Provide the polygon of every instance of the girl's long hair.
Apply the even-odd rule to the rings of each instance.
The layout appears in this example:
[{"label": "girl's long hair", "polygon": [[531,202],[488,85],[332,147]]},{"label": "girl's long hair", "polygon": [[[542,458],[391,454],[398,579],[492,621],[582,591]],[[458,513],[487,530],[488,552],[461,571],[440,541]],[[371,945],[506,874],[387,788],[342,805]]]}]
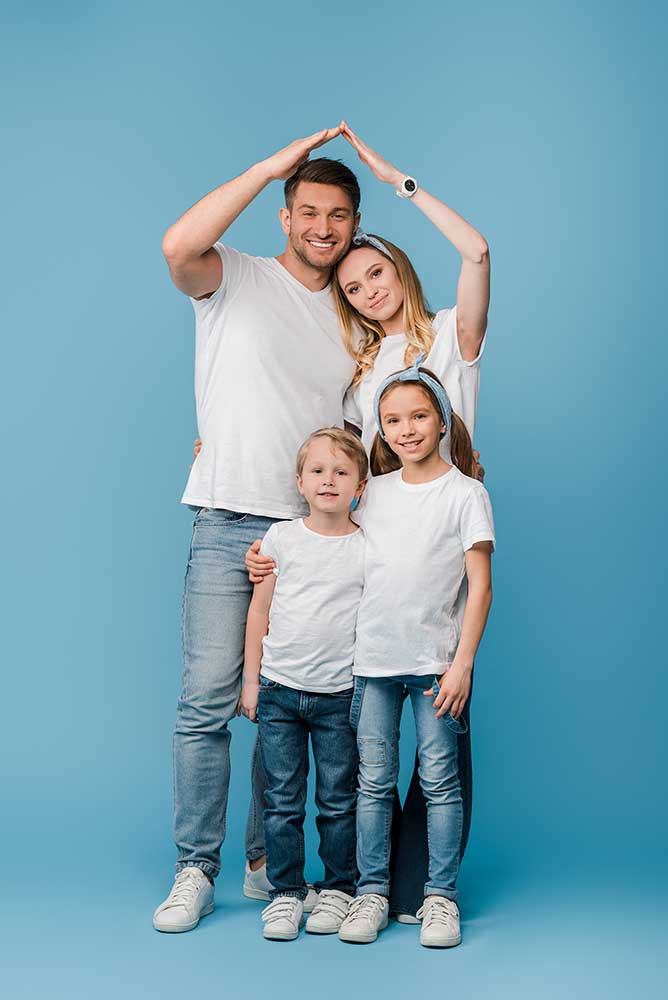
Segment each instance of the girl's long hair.
[{"label": "girl's long hair", "polygon": [[[403,322],[408,344],[406,349],[404,363],[408,367],[421,352],[428,354],[436,337],[431,323],[435,315],[429,308],[418,277],[407,255],[398,247],[383,237],[369,234],[387,248],[388,254],[382,254],[389,262],[394,264],[404,292],[403,311]],[[356,385],[373,367],[385,334],[380,322],[364,318],[348,301],[335,275],[332,285],[334,299],[346,349],[358,364],[351,385]],[[363,243],[361,247],[352,247],[348,254],[365,247]]]},{"label": "girl's long hair", "polygon": [[[474,464],[472,441],[463,420],[453,412],[450,433],[450,448],[452,463],[464,474],[470,477],[474,476]],[[378,431],[373,442],[370,458],[370,468],[373,476],[383,475],[401,469],[401,462],[398,455],[393,451]],[[437,400],[431,389],[421,382],[410,382],[405,384],[418,387],[423,391],[440,417],[441,411]],[[390,384],[382,395],[381,400],[388,392],[403,384],[394,382]],[[420,368],[438,381],[437,377],[428,369]]]}]

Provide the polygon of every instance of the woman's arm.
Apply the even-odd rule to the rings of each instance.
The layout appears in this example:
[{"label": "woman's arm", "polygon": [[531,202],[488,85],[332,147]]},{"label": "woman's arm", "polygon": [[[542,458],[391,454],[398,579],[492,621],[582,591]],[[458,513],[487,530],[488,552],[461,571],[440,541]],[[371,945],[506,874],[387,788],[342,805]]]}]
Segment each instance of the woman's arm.
[{"label": "woman's arm", "polygon": [[[460,215],[433,195],[420,187],[411,200],[453,245],[461,255],[462,261],[457,293],[457,334],[460,351],[464,360],[473,361],[478,355],[486,329],[490,292],[490,263],[488,246],[483,236]],[[406,176],[367,145],[343,122],[341,132],[378,179],[398,189]]]},{"label": "woman's arm", "polygon": [[[439,693],[434,702],[437,719],[449,711],[453,718],[457,719],[463,710],[470,693],[473,664],[486,624],[492,600],[491,569],[491,544],[487,542],[477,542],[465,554],[468,592],[459,644],[451,666],[441,677]],[[430,691],[424,694],[434,694]]]},{"label": "woman's arm", "polygon": [[276,578],[273,574],[260,583],[255,584],[247,618],[245,640],[243,685],[236,714],[243,714],[251,721],[256,722],[263,639],[267,634],[269,626],[269,615]]}]

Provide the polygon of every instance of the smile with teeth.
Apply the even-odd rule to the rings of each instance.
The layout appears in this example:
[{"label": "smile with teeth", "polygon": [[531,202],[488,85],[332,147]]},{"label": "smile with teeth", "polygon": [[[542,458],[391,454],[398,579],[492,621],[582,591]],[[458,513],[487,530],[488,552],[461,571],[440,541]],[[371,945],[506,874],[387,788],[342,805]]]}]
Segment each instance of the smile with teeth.
[{"label": "smile with teeth", "polygon": [[334,242],[328,242],[311,240],[307,239],[307,242],[316,249],[327,250],[331,249],[335,244]]},{"label": "smile with teeth", "polygon": [[408,441],[400,442],[400,446],[405,448],[409,450],[415,450],[422,442],[421,438],[420,440],[412,440]]}]

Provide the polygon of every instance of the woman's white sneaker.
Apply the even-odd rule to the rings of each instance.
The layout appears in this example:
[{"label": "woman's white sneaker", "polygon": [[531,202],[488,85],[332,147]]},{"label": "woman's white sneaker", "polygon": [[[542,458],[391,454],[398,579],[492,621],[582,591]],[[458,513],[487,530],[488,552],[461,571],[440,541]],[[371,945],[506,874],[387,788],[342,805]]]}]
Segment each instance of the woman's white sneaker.
[{"label": "woman's white sneaker", "polygon": [[204,873],[198,867],[190,866],[185,868],[176,876],[174,885],[169,895],[153,913],[153,926],[157,931],[176,933],[190,931],[196,927],[201,917],[210,914],[214,909],[214,888]]},{"label": "woman's white sneaker", "polygon": [[445,897],[437,895],[427,896],[417,915],[423,921],[420,936],[420,944],[427,947],[452,947],[461,944],[460,918],[458,906],[455,902]]},{"label": "woman's white sneaker", "polygon": [[[250,869],[250,864],[246,860],[243,894],[248,898],[270,901],[271,897],[270,893],[274,888],[267,876],[266,863],[254,871]],[[318,894],[311,884],[307,882],[308,893],[304,905],[304,912],[309,913],[314,909],[318,900]]]},{"label": "woman's white sneaker", "polygon": [[387,898],[379,894],[370,893],[357,896],[350,905],[348,915],[340,927],[338,935],[341,940],[352,943],[371,943],[376,940],[379,932],[387,927],[388,923],[389,905]]},{"label": "woman's white sneaker", "polygon": [[303,901],[296,896],[278,896],[262,911],[262,919],[264,923],[263,937],[267,939],[288,941],[296,939],[303,924]]},{"label": "woman's white sneaker", "polygon": [[306,923],[306,929],[307,933],[324,934],[333,934],[338,932],[348,913],[353,897],[340,890],[321,890],[318,896],[317,902]]}]

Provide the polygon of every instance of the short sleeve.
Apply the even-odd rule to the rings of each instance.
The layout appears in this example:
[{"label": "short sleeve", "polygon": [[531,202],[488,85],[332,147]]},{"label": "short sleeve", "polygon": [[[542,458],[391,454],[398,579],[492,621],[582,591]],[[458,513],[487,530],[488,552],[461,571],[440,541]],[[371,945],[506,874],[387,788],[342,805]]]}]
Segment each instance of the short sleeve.
[{"label": "short sleeve", "polygon": [[274,571],[275,575],[278,575],[280,563],[279,528],[279,522],[270,526],[261,542],[260,554],[272,558],[276,564]]},{"label": "short sleeve", "polygon": [[432,325],[436,335],[436,339],[427,360],[428,364],[439,374],[439,369],[443,370],[453,364],[466,368],[479,365],[484,351],[486,340],[486,333],[483,339],[478,354],[475,359],[468,361],[462,358],[457,335],[457,306],[453,308],[440,310],[433,319]]},{"label": "short sleeve", "polygon": [[475,543],[483,541],[491,541],[493,551],[495,547],[495,533],[492,509],[489,495],[483,485],[475,482],[469,495],[465,500],[460,517],[460,533],[463,549],[466,553]]},{"label": "short sleeve", "polygon": [[228,300],[237,292],[250,268],[252,259],[251,257],[221,243],[217,241],[212,248],[220,255],[222,266],[222,280],[218,288],[207,299],[190,299],[196,314],[205,315],[215,311],[223,299]]},{"label": "short sleeve", "polygon": [[362,412],[359,403],[359,391],[358,386],[348,389],[344,397],[343,404],[343,416],[345,421],[355,426],[361,430],[363,426]]}]

